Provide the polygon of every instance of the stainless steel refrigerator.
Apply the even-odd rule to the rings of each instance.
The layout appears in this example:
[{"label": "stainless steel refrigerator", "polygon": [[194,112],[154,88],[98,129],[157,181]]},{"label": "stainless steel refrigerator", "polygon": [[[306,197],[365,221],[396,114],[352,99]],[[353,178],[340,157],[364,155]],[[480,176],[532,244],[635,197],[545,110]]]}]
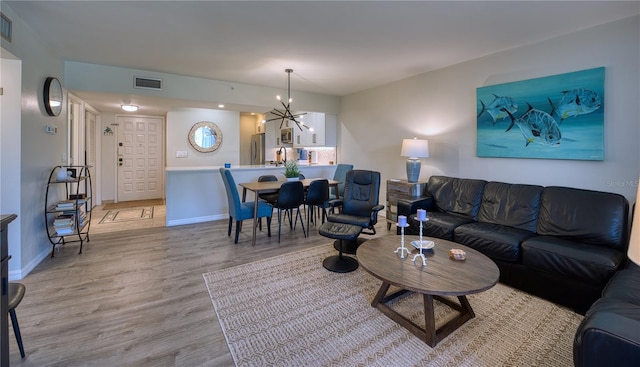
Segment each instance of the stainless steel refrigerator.
[{"label": "stainless steel refrigerator", "polygon": [[251,144],[251,165],[261,165],[265,163],[265,133],[260,134],[252,135]]}]

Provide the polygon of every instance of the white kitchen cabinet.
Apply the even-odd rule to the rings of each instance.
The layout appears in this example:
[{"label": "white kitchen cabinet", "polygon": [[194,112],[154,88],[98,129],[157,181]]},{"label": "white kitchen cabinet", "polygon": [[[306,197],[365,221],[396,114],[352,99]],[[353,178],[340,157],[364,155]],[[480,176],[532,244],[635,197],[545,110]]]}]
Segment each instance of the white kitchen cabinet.
[{"label": "white kitchen cabinet", "polygon": [[309,127],[307,128],[303,127],[302,130],[294,126],[294,146],[302,147],[319,146],[324,146],[324,123],[325,115],[324,113],[308,112],[299,120]]},{"label": "white kitchen cabinet", "polygon": [[[265,126],[265,148],[272,148],[279,147],[279,135],[280,137],[279,121],[268,121],[264,124]],[[267,113],[265,117],[266,121],[267,120],[274,117],[271,113]]]}]

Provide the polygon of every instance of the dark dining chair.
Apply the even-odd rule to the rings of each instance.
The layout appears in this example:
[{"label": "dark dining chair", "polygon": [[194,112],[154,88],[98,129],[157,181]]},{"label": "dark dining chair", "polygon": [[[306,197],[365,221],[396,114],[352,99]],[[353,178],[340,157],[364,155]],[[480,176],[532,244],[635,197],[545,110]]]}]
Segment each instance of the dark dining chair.
[{"label": "dark dining chair", "polygon": [[[276,201],[273,205],[278,211],[278,243],[280,243],[281,232],[282,212],[283,210],[289,213],[289,226],[293,231],[294,224],[299,219],[302,227],[303,233],[306,239],[306,234],[304,225],[300,211],[300,205],[302,205],[304,201],[304,188],[302,182],[298,181],[291,181],[282,184],[278,193],[278,197]],[[294,218],[293,211],[297,211]]]},{"label": "dark dining chair", "polygon": [[[307,228],[309,231],[310,225],[310,217],[312,222],[316,211],[320,211],[321,219],[322,223],[324,223],[326,218],[326,210],[329,206],[329,185],[327,179],[319,179],[311,182],[306,192],[304,203],[307,209]],[[317,217],[314,222],[317,224]]]},{"label": "dark dining chair", "polygon": [[[277,195],[278,190],[273,190],[272,192],[264,193],[259,194],[259,198],[265,201],[270,204],[274,204],[277,199],[278,193]],[[276,176],[274,175],[263,175],[258,177],[258,182],[267,182],[276,181],[278,180]]]},{"label": "dark dining chair", "polygon": [[237,244],[243,221],[247,219],[253,219],[254,215],[254,206],[258,204],[258,209],[257,214],[258,218],[266,217],[267,219],[268,237],[271,237],[270,227],[273,209],[271,205],[257,199],[255,201],[245,202],[241,202],[235,181],[230,170],[223,167],[219,169],[224,183],[227,194],[229,210],[229,214],[228,237],[231,233],[234,218],[236,222],[235,238],[233,243]]},{"label": "dark dining chair", "polygon": [[21,356],[23,358],[25,358],[25,353],[19,326],[15,309],[20,303],[25,295],[26,287],[22,283],[14,282],[8,282],[8,310],[11,320],[14,332]]}]

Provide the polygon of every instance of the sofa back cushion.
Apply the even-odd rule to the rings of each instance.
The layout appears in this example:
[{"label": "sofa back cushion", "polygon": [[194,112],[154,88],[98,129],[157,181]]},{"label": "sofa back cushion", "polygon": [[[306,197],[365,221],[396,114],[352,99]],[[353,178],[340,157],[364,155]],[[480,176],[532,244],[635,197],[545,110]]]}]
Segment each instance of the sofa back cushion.
[{"label": "sofa back cushion", "polygon": [[563,237],[586,243],[603,246],[625,251],[627,247],[628,220],[629,204],[625,197],[619,194],[579,189],[563,187],[555,187],[551,186],[545,188],[542,193],[537,229],[538,234]]},{"label": "sofa back cushion", "polygon": [[497,182],[488,182],[485,186],[481,205],[478,217],[478,221],[503,225],[518,228],[532,232],[536,232],[537,218],[541,200],[541,193],[545,187],[534,185],[512,184]]},{"label": "sofa back cushion", "polygon": [[469,217],[476,221],[480,206],[483,191],[486,181],[473,179],[465,179],[442,176],[431,176],[427,185],[427,191],[434,199],[437,208],[441,211]]}]

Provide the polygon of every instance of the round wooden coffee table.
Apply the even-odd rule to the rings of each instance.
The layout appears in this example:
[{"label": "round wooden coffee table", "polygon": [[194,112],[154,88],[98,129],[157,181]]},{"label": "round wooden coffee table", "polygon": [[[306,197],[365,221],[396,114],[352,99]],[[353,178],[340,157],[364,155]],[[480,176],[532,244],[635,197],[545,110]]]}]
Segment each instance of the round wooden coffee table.
[{"label": "round wooden coffee table", "polygon": [[[419,251],[409,244],[413,240],[418,240],[418,236],[405,236],[405,246],[412,252],[401,259],[400,252],[393,253],[400,246],[401,236],[389,235],[368,240],[357,249],[357,257],[360,264],[368,273],[381,280],[382,284],[371,305],[433,347],[475,315],[465,295],[482,292],[494,286],[499,278],[499,270],[493,261],[479,252],[463,245],[442,239],[423,237],[423,240],[435,241],[435,247],[430,250],[423,250],[428,265],[423,266],[421,259],[411,260]],[[419,326],[389,307],[385,303],[407,292],[423,293],[425,320],[425,329]],[[458,316],[436,329],[435,324],[433,298],[460,312]],[[466,260],[461,261],[450,259],[449,252],[452,247],[466,251]],[[387,295],[390,285],[401,288],[401,290]],[[441,296],[457,296],[459,304]]]}]

